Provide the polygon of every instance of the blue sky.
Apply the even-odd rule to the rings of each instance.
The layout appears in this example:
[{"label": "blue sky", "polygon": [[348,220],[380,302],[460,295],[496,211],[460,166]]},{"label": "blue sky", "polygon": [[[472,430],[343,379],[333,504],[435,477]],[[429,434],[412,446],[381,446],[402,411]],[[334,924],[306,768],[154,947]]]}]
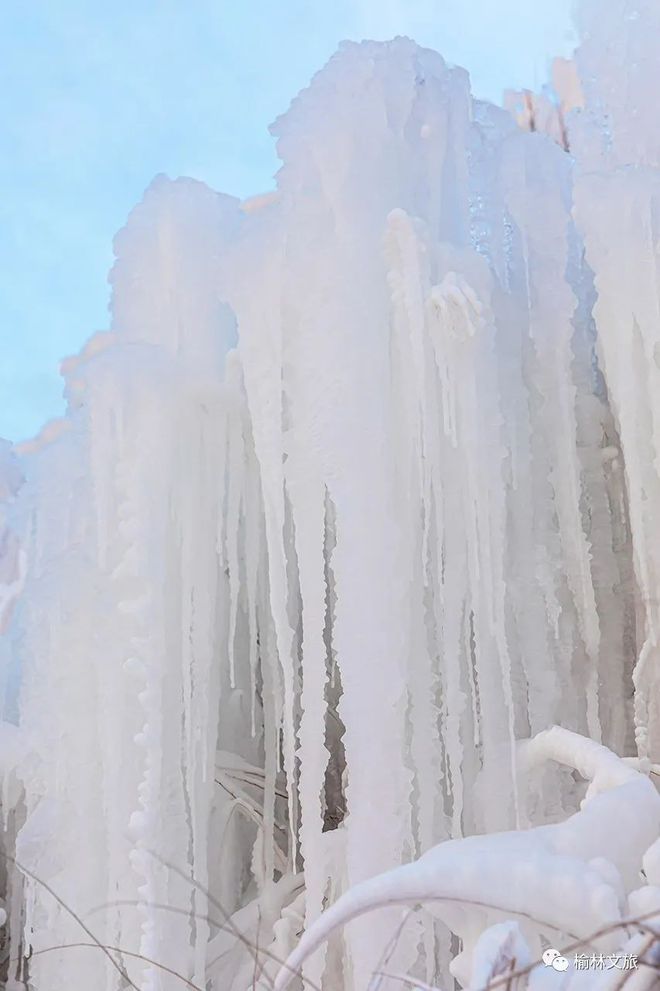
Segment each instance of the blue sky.
[{"label": "blue sky", "polygon": [[572,0],[234,0],[116,0],[112,3],[76,0],[6,0],[0,19],[0,111],[4,145],[0,163],[0,435],[18,441],[36,432],[45,420],[62,412],[59,360],[78,350],[88,335],[107,326],[107,273],[112,261],[112,237],[155,174],[191,175],[224,192],[244,196],[270,189],[277,161],[267,127],[330,56],[343,38],[385,38],[404,33],[470,70],[476,95],[499,101],[503,88],[541,85],[550,56],[570,52],[574,43],[570,13]]}]

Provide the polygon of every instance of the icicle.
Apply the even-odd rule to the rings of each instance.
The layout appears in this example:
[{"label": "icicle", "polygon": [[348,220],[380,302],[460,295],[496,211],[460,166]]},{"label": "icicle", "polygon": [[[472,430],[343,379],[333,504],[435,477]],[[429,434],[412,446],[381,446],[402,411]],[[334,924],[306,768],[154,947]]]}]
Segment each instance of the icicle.
[{"label": "icicle", "polygon": [[[573,159],[547,137],[520,132],[505,111],[471,101],[467,76],[411,42],[347,44],[274,126],[283,163],[275,192],[240,204],[190,180],[157,179],[116,240],[111,329],[63,364],[68,413],[17,451],[26,482],[16,494],[0,447],[0,618],[3,691],[15,704],[26,751],[17,764],[20,800],[4,780],[2,812],[18,856],[84,918],[98,908],[98,938],[223,991],[244,991],[255,973],[250,951],[223,928],[224,915],[245,920],[252,937],[289,954],[304,913],[303,947],[314,946],[327,903],[352,904],[346,888],[379,893],[375,876],[414,878],[409,897],[421,894],[413,861],[446,840],[449,895],[482,890],[470,870],[452,872],[451,852],[477,848],[492,882],[501,885],[505,866],[485,833],[524,823],[531,828],[493,841],[498,850],[537,852],[548,837],[583,838],[572,773],[545,767],[528,802],[518,801],[517,739],[557,723],[637,751],[647,771],[659,748],[660,406],[657,131],[629,112],[651,58],[645,36],[659,22],[650,0],[634,0],[639,13],[610,46],[598,22],[577,57],[585,108],[567,124]],[[307,982],[365,991],[395,932],[401,936],[387,966],[444,987],[450,979],[448,936],[386,904],[302,961]],[[24,909],[11,908],[12,930],[23,912],[34,991],[63,991],[77,985],[116,991],[127,981],[106,958],[83,949],[40,954],[51,943],[80,939],[75,922],[35,881],[26,881]],[[575,848],[571,870],[595,896],[584,915],[594,923],[623,910],[612,871],[630,872],[617,837],[602,837],[605,867]],[[468,921],[454,905],[439,914],[470,944],[453,966],[464,979],[475,945],[488,965],[511,948],[485,910]],[[131,956],[127,975],[145,990],[173,991],[177,978]],[[507,890],[502,912],[536,907],[543,856],[536,875]],[[543,756],[602,754],[554,732],[535,745]],[[635,772],[633,785],[647,818],[630,829],[656,828],[651,785]],[[630,91],[596,78],[625,64],[628,45],[636,58]],[[584,899],[572,885],[569,900],[579,925]],[[208,959],[211,944],[228,951],[221,962]],[[274,970],[270,965],[254,978],[263,988]]]}]

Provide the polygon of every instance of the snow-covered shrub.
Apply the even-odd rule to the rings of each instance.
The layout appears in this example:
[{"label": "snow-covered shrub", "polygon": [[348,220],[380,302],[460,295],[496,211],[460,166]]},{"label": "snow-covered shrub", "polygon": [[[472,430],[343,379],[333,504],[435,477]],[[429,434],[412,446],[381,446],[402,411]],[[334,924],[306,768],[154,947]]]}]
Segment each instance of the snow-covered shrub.
[{"label": "snow-covered shrub", "polygon": [[[430,849],[418,860],[351,887],[304,935],[279,972],[273,991],[284,991],[296,978],[304,962],[339,926],[385,905],[422,905],[461,939],[461,951],[449,968],[463,987],[477,990],[497,984],[497,977],[523,970],[519,984],[533,988],[547,985],[544,952],[548,945],[570,946],[575,956],[596,951],[601,958],[629,955],[639,946],[638,932],[645,936],[651,924],[657,925],[660,945],[660,892],[656,862],[660,848],[660,795],[649,777],[598,744],[556,726],[523,743],[519,753],[521,768],[527,775],[548,759],[571,767],[590,783],[580,810],[562,822],[528,829],[450,840]],[[553,969],[555,974],[564,973],[563,986],[579,986],[584,974]],[[638,969],[651,987],[655,973],[638,961]]]}]

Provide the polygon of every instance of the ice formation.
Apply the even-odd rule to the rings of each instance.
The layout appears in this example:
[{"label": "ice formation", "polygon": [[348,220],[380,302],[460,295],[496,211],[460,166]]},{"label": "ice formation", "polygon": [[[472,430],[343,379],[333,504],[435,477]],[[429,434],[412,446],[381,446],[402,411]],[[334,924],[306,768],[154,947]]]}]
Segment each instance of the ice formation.
[{"label": "ice formation", "polygon": [[[657,269],[660,163],[658,104],[645,98],[660,77],[660,14],[655,0],[590,0],[583,4],[581,48],[555,78],[562,112],[539,127],[471,97],[467,73],[408,40],[344,45],[273,128],[282,162],[275,192],[242,203],[191,180],[156,179],[116,240],[111,327],[63,365],[68,412],[26,445],[0,447],[0,648],[5,726],[1,737],[6,988],[171,991],[184,986],[211,991],[266,991],[289,954],[308,988],[394,991],[406,975],[420,987],[471,986],[524,964],[529,987],[609,987],[610,974],[571,975],[534,965],[549,939],[653,953],[653,935],[622,921],[660,908],[659,800],[651,776],[660,760],[660,549],[660,298]],[[633,987],[649,987],[655,972],[641,968]]]},{"label": "ice formation", "polygon": [[[541,957],[541,934],[550,941],[560,932],[588,945],[616,948],[621,934],[611,925],[631,916],[626,896],[636,891],[644,857],[660,834],[660,795],[647,776],[629,767],[602,746],[555,726],[530,740],[522,754],[532,766],[547,758],[570,765],[590,780],[590,790],[581,809],[565,821],[529,829],[455,839],[431,848],[417,861],[353,886],[307,931],[279,973],[273,991],[286,991],[306,957],[338,927],[384,904],[425,904],[462,938],[462,953],[453,960],[451,970],[464,986],[479,988],[487,986],[489,974],[484,975],[484,934],[500,930],[504,920],[521,920],[515,929],[506,928],[506,935],[518,943],[517,963]],[[606,827],[615,820],[617,831]]]}]

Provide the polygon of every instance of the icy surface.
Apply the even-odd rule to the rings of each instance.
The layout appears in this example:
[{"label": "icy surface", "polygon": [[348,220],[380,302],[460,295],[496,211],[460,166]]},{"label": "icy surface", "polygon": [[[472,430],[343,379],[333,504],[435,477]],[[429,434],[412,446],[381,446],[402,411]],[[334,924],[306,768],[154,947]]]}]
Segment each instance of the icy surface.
[{"label": "icy surface", "polygon": [[[555,65],[554,85],[519,115],[471,100],[468,75],[408,40],[344,45],[273,127],[282,161],[276,190],[240,203],[191,180],[156,179],[116,239],[111,326],[62,364],[68,414],[15,451],[0,443],[0,670],[7,733],[0,736],[8,940],[16,981],[27,973],[32,990],[173,991],[185,980],[210,991],[266,991],[288,955],[310,988],[393,991],[402,981],[374,973],[413,975],[421,987],[472,986],[578,939],[596,951],[638,946],[635,927],[620,931],[622,918],[658,907],[660,814],[653,780],[660,762],[660,305],[658,274],[660,182],[657,106],[659,8],[652,0],[588,0],[581,15],[584,40],[573,62]],[[561,986],[562,976],[534,968],[529,988]],[[92,940],[124,953],[76,945]]]},{"label": "icy surface", "polygon": [[[532,739],[522,755],[528,760],[552,759],[573,767],[590,780],[590,794],[581,810],[563,822],[524,830],[451,840],[427,851],[418,861],[354,886],[305,934],[279,974],[273,991],[284,991],[306,956],[336,928],[385,904],[425,904],[463,939],[463,953],[452,963],[452,972],[467,985],[484,966],[485,941],[482,936],[474,948],[472,966],[464,970],[474,935],[503,918],[514,919],[550,939],[564,933],[572,939],[593,942],[592,935],[627,916],[626,896],[636,885],[644,856],[660,830],[660,795],[648,778],[591,741],[556,727]],[[620,938],[616,928],[596,942],[602,948],[615,948]]]}]

